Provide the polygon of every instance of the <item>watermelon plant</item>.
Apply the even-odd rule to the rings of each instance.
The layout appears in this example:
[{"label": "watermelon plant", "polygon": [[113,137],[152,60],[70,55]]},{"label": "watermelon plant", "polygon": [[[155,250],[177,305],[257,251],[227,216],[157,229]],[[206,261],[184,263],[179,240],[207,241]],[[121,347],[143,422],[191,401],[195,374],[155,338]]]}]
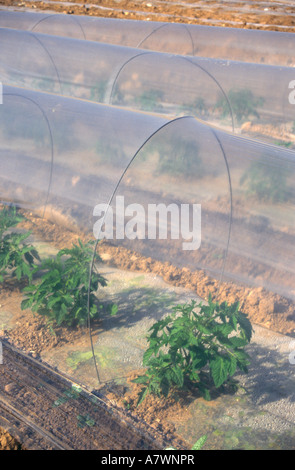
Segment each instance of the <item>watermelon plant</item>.
[{"label": "watermelon plant", "polygon": [[160,90],[156,90],[152,89],[143,92],[136,101],[139,106],[139,108],[145,111],[152,112],[161,112],[163,108],[161,102],[163,99],[163,94]]},{"label": "watermelon plant", "polygon": [[263,105],[264,101],[262,97],[255,97],[250,89],[242,89],[238,90],[234,89],[231,89],[228,94],[228,101],[223,95],[219,98],[216,104],[216,109],[220,110],[222,118],[226,118],[230,112],[228,104],[229,101],[234,115],[238,123],[240,124],[248,119],[253,116],[254,117],[259,118],[260,116],[257,109]]},{"label": "watermelon plant", "polygon": [[210,392],[212,388],[218,389],[226,383],[235,387],[235,383],[231,378],[238,368],[246,373],[250,362],[250,357],[244,349],[251,339],[252,335],[252,327],[247,315],[239,310],[239,304],[214,303],[210,295],[207,305],[192,300],[190,304],[179,305],[174,308],[171,314],[158,321],[150,328],[148,338],[148,347],[143,356],[143,364],[146,368],[145,374],[135,378],[133,382],[141,385],[141,390],[138,397],[138,406],[149,393],[165,397],[180,390],[197,388],[205,399],[211,399]]},{"label": "watermelon plant", "polygon": [[[192,450],[196,451],[197,450],[202,450],[203,447],[207,440],[207,435],[203,435],[194,443],[191,449]],[[164,450],[179,450],[173,447],[169,447]]]},{"label": "watermelon plant", "polygon": [[[72,248],[60,250],[55,258],[49,258],[42,260],[40,267],[42,275],[39,281],[24,288],[25,299],[22,301],[21,308],[31,310],[47,317],[51,325],[53,324],[71,326],[81,326],[87,323],[89,312],[90,318],[94,318],[98,316],[99,310],[95,293],[99,286],[106,286],[107,280],[98,273],[93,272],[89,284],[89,268],[93,254],[93,240],[83,244],[80,239],[78,244],[73,244]],[[110,305],[110,313],[115,314],[117,309],[116,305]],[[95,261],[100,261],[99,255],[95,254]],[[88,297],[88,288],[90,284],[90,292]]]},{"label": "watermelon plant", "polygon": [[26,279],[31,282],[33,274],[37,267],[35,263],[40,260],[37,250],[32,246],[25,242],[32,232],[17,232],[12,229],[25,220],[24,216],[20,214],[14,206],[5,206],[0,212],[0,282],[3,282],[6,277],[9,276],[16,277],[17,280]]},{"label": "watermelon plant", "polygon": [[205,175],[207,170],[200,155],[200,152],[198,147],[194,141],[186,140],[180,140],[172,135],[168,142],[161,142],[160,150],[160,156],[158,161],[157,170],[160,174],[165,174],[177,177],[182,176],[188,179],[195,178],[201,178]]},{"label": "watermelon plant", "polygon": [[263,157],[256,161],[253,161],[247,170],[245,171],[240,179],[241,186],[245,186],[247,196],[253,196],[260,201],[269,201],[273,203],[280,203],[288,200],[290,193],[287,183],[288,174],[288,170],[284,167],[271,164],[266,164],[267,159]]}]

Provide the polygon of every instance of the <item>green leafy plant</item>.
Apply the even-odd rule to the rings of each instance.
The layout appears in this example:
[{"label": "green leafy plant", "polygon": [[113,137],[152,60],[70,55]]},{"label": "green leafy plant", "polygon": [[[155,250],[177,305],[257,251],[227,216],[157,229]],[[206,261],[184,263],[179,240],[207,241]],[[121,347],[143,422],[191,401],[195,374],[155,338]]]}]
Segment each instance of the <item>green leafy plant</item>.
[{"label": "green leafy plant", "polygon": [[[93,242],[91,241],[83,244],[80,239],[78,245],[74,244],[72,248],[60,250],[55,258],[49,258],[42,261],[41,266],[42,276],[40,281],[24,288],[24,293],[26,297],[22,302],[21,309],[30,309],[34,312],[47,316],[50,324],[56,323],[58,325],[64,324],[68,326],[85,325],[88,318],[88,299],[89,267],[91,262]],[[93,272],[90,283],[89,308],[90,317],[93,318],[97,317],[99,312],[94,292],[98,289],[98,286],[106,286],[107,282],[105,278],[96,272]],[[111,306],[110,313],[116,313],[116,306]],[[101,260],[96,254],[96,261]]]},{"label": "green leafy plant", "polygon": [[259,118],[260,117],[257,108],[262,106],[264,101],[262,97],[255,97],[251,90],[247,89],[237,90],[231,89],[228,94],[228,102],[224,96],[221,96],[216,103],[216,109],[220,110],[222,119],[230,115],[230,111],[228,103],[229,102],[234,115],[239,123],[248,119],[252,116]]},{"label": "green leafy plant", "polygon": [[204,445],[207,440],[207,435],[205,435],[203,436],[196,441],[192,447],[191,451],[192,450],[200,450],[202,449]]},{"label": "green leafy plant", "polygon": [[[55,408],[60,406],[66,403],[71,400],[78,400],[82,391],[80,387],[73,384],[71,388],[64,391],[62,396],[55,400],[52,406]],[[78,427],[83,428],[87,426],[91,427],[95,425],[95,421],[93,420],[89,414],[83,415],[79,414],[77,417],[77,425]]]},{"label": "green leafy plant", "polygon": [[12,138],[14,142],[16,138],[22,140],[22,144],[25,148],[27,142],[34,142],[38,147],[42,146],[43,149],[50,145],[48,129],[46,122],[41,116],[40,113],[33,112],[27,115],[27,119],[23,118],[26,108],[23,109],[18,103],[10,103],[9,106],[2,105],[0,116],[0,125],[3,141],[7,142]]},{"label": "green leafy plant", "polygon": [[3,282],[5,277],[9,274],[19,280],[26,277],[31,282],[33,274],[36,269],[36,262],[40,260],[38,253],[35,248],[25,243],[25,240],[30,236],[31,232],[20,233],[12,231],[12,228],[17,226],[21,222],[25,220],[24,216],[17,212],[16,207],[4,207],[0,212],[0,281]]},{"label": "green leafy plant", "polygon": [[202,117],[203,117],[207,115],[207,107],[205,101],[202,97],[197,97],[195,100],[190,103],[187,103],[183,105],[180,109],[180,113],[183,114],[188,115],[196,115]]},{"label": "green leafy plant", "polygon": [[161,102],[163,99],[163,94],[160,90],[156,90],[152,89],[150,90],[144,91],[136,100],[137,105],[138,103],[139,108],[145,111],[152,112],[161,112],[163,108]]},{"label": "green leafy plant", "polygon": [[100,161],[104,164],[113,165],[124,165],[126,162],[126,155],[124,151],[120,145],[114,141],[107,145],[101,138],[96,144],[96,152],[98,156]]},{"label": "green leafy plant", "polygon": [[277,141],[275,142],[274,143],[274,144],[279,146],[284,147],[289,149],[292,148],[293,144],[291,141]]},{"label": "green leafy plant", "polygon": [[[203,435],[195,442],[191,449],[192,450],[200,450],[202,449],[204,445],[207,440],[207,435]],[[173,447],[169,447],[164,450],[177,450],[177,449]]]},{"label": "green leafy plant", "polygon": [[95,424],[95,420],[91,418],[92,417],[88,414],[84,415],[79,415],[77,416],[78,426],[79,428],[83,428],[87,426],[89,427],[93,427]]},{"label": "green leafy plant", "polygon": [[53,78],[49,77],[50,78],[37,79],[33,81],[32,86],[33,89],[37,89],[39,91],[43,91],[49,93],[53,93],[57,91],[60,87],[57,81]]},{"label": "green leafy plant", "polygon": [[187,140],[179,140],[179,138],[172,136],[168,143],[162,143],[161,151],[157,167],[157,171],[163,174],[167,174],[177,176],[181,175],[187,178],[200,178],[204,176],[205,170],[202,159],[199,154],[199,149],[195,142]]},{"label": "green leafy plant", "polygon": [[60,406],[65,403],[72,399],[77,400],[79,397],[82,390],[81,388],[75,385],[72,385],[72,388],[68,389],[63,392],[63,395],[56,400],[54,402],[52,406],[55,408],[56,407]]},{"label": "green leafy plant", "polygon": [[252,334],[252,327],[247,315],[240,311],[238,302],[230,306],[226,302],[220,303],[214,303],[210,296],[207,305],[193,301],[189,304],[179,305],[174,308],[171,314],[156,323],[151,327],[147,338],[149,345],[143,356],[143,365],[147,368],[145,374],[136,378],[134,382],[141,385],[141,390],[138,397],[138,406],[149,393],[159,396],[167,396],[172,392],[187,389],[197,388],[205,399],[210,399],[210,391],[212,387],[218,389],[226,383],[234,385],[234,382],[230,379],[238,368],[244,372],[248,372],[249,356],[244,350],[245,346],[250,342]]},{"label": "green leafy plant", "polygon": [[242,185],[246,184],[247,190],[247,194],[250,196],[255,196],[259,200],[270,201],[274,203],[287,201],[289,194],[289,190],[287,186],[287,182],[288,170],[281,166],[276,166],[269,164],[265,164],[264,160],[260,158],[260,160],[252,162],[248,169],[245,171],[240,180],[240,184]]},{"label": "green leafy plant", "polygon": [[97,84],[93,87],[92,87],[90,91],[90,95],[89,99],[92,101],[94,101],[100,103],[104,102],[104,99],[106,91],[107,85],[107,81],[105,80],[104,80],[97,82]]}]

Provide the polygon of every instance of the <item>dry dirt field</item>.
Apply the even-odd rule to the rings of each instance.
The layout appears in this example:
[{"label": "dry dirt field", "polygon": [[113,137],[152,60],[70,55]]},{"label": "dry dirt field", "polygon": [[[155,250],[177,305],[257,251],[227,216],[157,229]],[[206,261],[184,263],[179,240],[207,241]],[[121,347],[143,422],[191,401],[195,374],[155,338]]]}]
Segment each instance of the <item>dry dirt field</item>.
[{"label": "dry dirt field", "polygon": [[186,23],[244,28],[295,32],[295,5],[291,0],[282,0],[278,1],[270,0],[266,1],[254,0],[247,1],[241,0],[227,0],[223,1],[209,0],[204,0],[193,2],[189,0],[152,0],[140,1],[118,0],[92,0],[88,2],[84,0],[73,0],[69,1],[55,0],[40,1],[30,0],[1,0],[0,5],[3,5],[20,9],[45,10],[55,11],[59,13],[129,19]]}]

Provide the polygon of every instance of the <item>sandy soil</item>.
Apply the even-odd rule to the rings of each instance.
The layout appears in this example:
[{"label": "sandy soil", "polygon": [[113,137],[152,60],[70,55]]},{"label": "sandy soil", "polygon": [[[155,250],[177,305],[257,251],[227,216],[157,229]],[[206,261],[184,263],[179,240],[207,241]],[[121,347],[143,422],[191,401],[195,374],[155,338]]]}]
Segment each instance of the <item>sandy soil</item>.
[{"label": "sandy soil", "polygon": [[[3,347],[3,360],[4,366],[0,376],[1,407],[4,403],[12,414],[17,410],[20,423],[30,425],[33,421],[35,429],[39,428],[39,434],[29,440],[27,433],[19,433],[23,441],[24,448],[32,450],[36,449],[53,450],[60,448],[71,450],[131,450],[158,449],[163,447],[166,441],[156,434],[154,429],[144,429],[130,420],[126,420],[127,416],[119,413],[105,401],[98,398],[81,388],[73,389],[71,382],[45,366],[40,361],[36,362],[29,357],[25,356],[5,343]],[[6,434],[2,442],[12,446],[13,444]],[[40,395],[40,386],[42,386],[42,392]]]},{"label": "sandy soil", "polygon": [[207,1],[189,2],[165,1],[157,0],[145,1],[113,0],[91,0],[87,2],[83,0],[73,0],[69,1],[55,0],[41,1],[1,0],[0,5],[10,6],[18,8],[27,8],[35,10],[48,10],[68,14],[96,16],[115,18],[123,18],[140,20],[163,21],[234,27],[240,28],[259,29],[295,32],[295,9],[291,1],[280,4],[272,2],[258,1],[246,2],[241,0],[236,2],[228,1],[219,2],[215,0]]},{"label": "sandy soil", "polygon": [[[104,262],[124,270],[144,272],[151,272],[162,277],[164,281],[175,286],[187,288],[202,298],[207,299],[210,291],[221,302],[225,300],[229,303],[239,301],[242,310],[249,315],[252,322],[277,332],[295,337],[295,323],[294,306],[292,302],[285,298],[267,291],[261,287],[249,288],[228,282],[220,283],[207,275],[201,270],[193,272],[186,268],[178,268],[169,262],[162,263],[151,258],[147,258],[124,247],[117,247],[107,242],[102,242],[98,247],[98,251]],[[43,219],[26,214],[27,220],[23,225],[23,227],[34,232],[38,238],[50,243],[59,249],[66,247],[71,247],[73,243],[76,243],[79,237],[84,241],[88,238],[83,234],[70,231]]]},{"label": "sandy soil", "polygon": [[[179,269],[169,263],[161,263],[150,258],[146,258],[123,247],[116,247],[105,242],[99,246],[99,252],[106,264],[120,268],[124,270],[155,273],[163,278],[167,283],[177,286],[185,287],[204,298],[208,296],[209,291],[218,294],[220,300],[226,300],[230,303],[240,299],[243,311],[247,312],[252,322],[261,325],[274,331],[295,336],[294,306],[287,300],[258,288],[254,289],[248,289],[228,283],[223,283],[218,291],[217,282],[207,276],[201,271],[191,272],[187,269]],[[36,358],[40,356],[41,352],[48,351],[63,345],[83,339],[87,333],[82,329],[66,329],[62,327],[55,329],[56,337],[46,326],[46,321],[39,315],[33,316],[30,311],[22,311],[20,305],[22,298],[21,290],[23,286],[7,283],[0,293],[0,305],[6,310],[13,313],[14,318],[12,328],[2,332],[13,345]],[[124,412],[131,413],[141,422],[145,422],[157,431],[171,438],[178,438],[175,425],[171,423],[171,416],[174,423],[183,422],[188,414],[188,403],[193,397],[184,396],[177,402],[172,400],[165,401],[149,396],[138,409],[136,405],[139,387],[131,383],[132,378],[141,372],[135,370],[128,379],[129,388],[122,390],[113,386],[103,388],[101,391],[110,402]],[[81,237],[86,242],[87,236],[66,229],[31,214],[26,213],[27,221],[23,224],[23,228],[33,230],[35,235],[38,239],[49,243],[57,249],[69,247]],[[92,325],[94,329],[99,327],[99,320],[97,325]]]},{"label": "sandy soil", "polygon": [[20,443],[16,440],[8,433],[4,430],[4,429],[0,428],[0,450],[21,450],[22,448]]}]

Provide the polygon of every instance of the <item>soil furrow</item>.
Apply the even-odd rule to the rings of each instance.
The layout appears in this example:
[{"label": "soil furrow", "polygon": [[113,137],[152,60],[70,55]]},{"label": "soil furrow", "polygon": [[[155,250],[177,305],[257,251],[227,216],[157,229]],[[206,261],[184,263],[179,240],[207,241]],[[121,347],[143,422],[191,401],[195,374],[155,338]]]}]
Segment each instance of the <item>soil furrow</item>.
[{"label": "soil furrow", "polygon": [[[4,341],[3,346],[3,363],[0,367],[0,398],[1,416],[3,410],[9,415],[13,416],[15,420],[29,428],[52,448],[106,450],[127,450],[160,449],[163,443],[159,443],[154,437],[136,427],[127,416],[121,418],[118,412],[93,394],[78,387],[49,368],[18,351]],[[31,445],[35,449],[38,445],[35,436]],[[40,445],[44,449],[44,442]]]}]

